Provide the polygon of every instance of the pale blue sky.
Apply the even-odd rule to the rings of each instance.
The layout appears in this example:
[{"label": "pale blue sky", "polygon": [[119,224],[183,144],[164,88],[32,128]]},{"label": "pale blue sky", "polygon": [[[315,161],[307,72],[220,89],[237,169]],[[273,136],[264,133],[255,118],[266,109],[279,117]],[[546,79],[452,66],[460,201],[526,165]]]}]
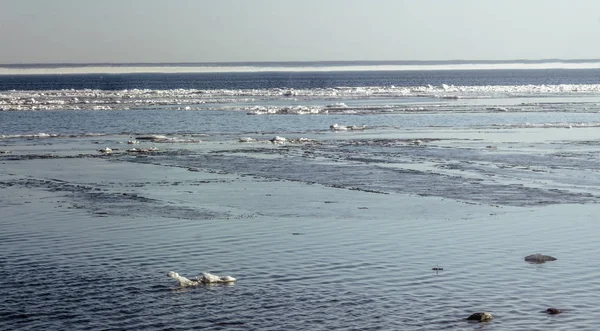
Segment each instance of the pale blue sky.
[{"label": "pale blue sky", "polygon": [[372,60],[537,59],[557,58],[570,59],[600,57],[600,0],[311,0],[0,0],[0,63],[131,62],[195,62],[264,61]]}]

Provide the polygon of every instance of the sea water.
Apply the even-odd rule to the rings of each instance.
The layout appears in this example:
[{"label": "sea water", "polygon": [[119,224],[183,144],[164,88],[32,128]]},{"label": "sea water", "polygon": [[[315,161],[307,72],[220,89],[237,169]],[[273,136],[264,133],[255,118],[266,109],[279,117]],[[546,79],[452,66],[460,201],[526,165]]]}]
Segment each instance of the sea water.
[{"label": "sea water", "polygon": [[[598,294],[597,246],[600,149],[600,85],[597,69],[536,69],[372,71],[306,69],[306,64],[294,64],[289,71],[35,75],[0,75],[0,165],[0,269],[4,275],[0,287],[0,329],[94,329],[383,330],[478,329],[482,325],[464,320],[473,312],[490,311],[496,318],[485,328],[499,330],[596,329]],[[166,275],[171,270],[191,279],[206,272],[237,277],[237,283],[183,288]],[[523,256],[536,253],[554,255],[558,260],[537,265],[525,263]],[[565,311],[552,317],[542,312],[550,306]]]}]

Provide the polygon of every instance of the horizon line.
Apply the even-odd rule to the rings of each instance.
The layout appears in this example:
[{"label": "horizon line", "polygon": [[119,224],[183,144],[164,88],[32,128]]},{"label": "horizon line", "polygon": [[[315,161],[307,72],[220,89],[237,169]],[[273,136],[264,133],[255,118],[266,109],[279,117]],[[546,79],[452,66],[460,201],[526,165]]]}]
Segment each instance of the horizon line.
[{"label": "horizon line", "polygon": [[270,60],[266,61],[222,61],[224,62],[212,61],[190,62],[189,61],[173,62],[30,62],[8,63],[0,63],[0,67],[33,66],[41,67],[46,66],[133,66],[156,65],[181,65],[185,66],[192,65],[225,65],[229,66],[240,65],[250,65],[255,64],[259,65],[272,64],[326,64],[330,65],[367,64],[402,64],[406,65],[415,64],[419,64],[423,65],[430,64],[511,64],[523,63],[525,64],[544,63],[583,63],[600,62],[600,58],[594,59],[589,58],[581,59],[546,58],[544,59],[507,59],[501,60],[497,59],[485,60],[470,60],[466,59],[450,60],[303,60],[295,61],[291,60],[279,61]]}]

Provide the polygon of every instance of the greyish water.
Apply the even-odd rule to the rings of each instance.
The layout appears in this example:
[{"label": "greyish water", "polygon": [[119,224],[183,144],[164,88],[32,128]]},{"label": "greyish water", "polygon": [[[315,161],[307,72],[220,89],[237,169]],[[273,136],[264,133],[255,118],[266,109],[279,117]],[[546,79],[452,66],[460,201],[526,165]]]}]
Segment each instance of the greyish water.
[{"label": "greyish water", "polygon": [[[177,80],[171,75],[59,76],[1,78],[0,100],[0,160],[0,329],[13,330],[471,330],[595,330],[600,319],[600,289],[598,257],[600,170],[600,86],[594,81],[598,70],[510,71],[488,72],[297,73],[194,75]],[[172,270],[191,278],[205,272],[237,277],[236,284],[182,288],[165,274]],[[556,256],[558,261],[529,265],[522,257],[538,252]],[[470,323],[464,318],[477,311],[489,311],[496,317],[491,323]],[[557,316],[543,313],[548,306],[564,310]]]}]

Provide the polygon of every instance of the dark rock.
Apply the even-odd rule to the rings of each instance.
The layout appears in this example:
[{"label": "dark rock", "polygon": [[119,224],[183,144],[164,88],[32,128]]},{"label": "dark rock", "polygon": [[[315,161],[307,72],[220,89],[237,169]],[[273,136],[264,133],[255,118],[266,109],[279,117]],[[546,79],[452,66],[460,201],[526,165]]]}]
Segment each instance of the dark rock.
[{"label": "dark rock", "polygon": [[467,320],[471,320],[481,322],[488,322],[494,319],[493,315],[491,313],[487,312],[476,312],[478,313],[474,313],[467,318]]},{"label": "dark rock", "polygon": [[539,264],[544,263],[548,261],[553,261],[557,260],[556,258],[548,255],[539,254],[538,252],[538,254],[534,254],[526,256],[524,259],[526,261],[530,263],[537,263]]},{"label": "dark rock", "polygon": [[556,314],[560,314],[562,311],[556,308],[548,308],[547,310],[546,308],[546,313],[549,314],[553,315]]}]

